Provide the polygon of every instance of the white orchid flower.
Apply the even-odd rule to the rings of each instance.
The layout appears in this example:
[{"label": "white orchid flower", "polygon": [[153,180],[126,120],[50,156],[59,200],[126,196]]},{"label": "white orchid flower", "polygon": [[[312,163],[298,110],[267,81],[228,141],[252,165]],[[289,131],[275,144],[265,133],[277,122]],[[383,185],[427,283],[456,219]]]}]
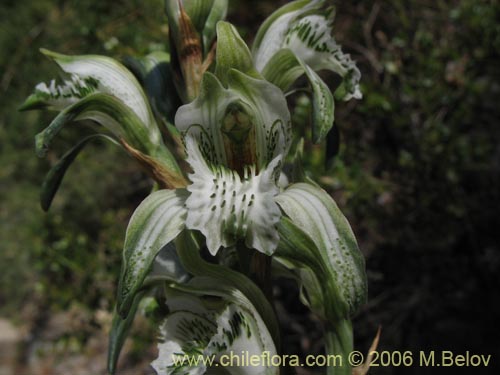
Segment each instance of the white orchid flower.
[{"label": "white orchid flower", "polygon": [[328,70],[337,74],[342,78],[342,82],[335,92],[335,96],[341,100],[360,99],[362,95],[359,86],[360,72],[348,54],[344,54],[332,35],[333,11],[326,8],[324,0],[298,0],[281,7],[264,22],[258,32],[253,47],[253,58],[257,70],[261,72],[266,79],[287,91],[300,76],[305,74],[312,88],[313,114],[313,140],[316,144],[321,141],[332,127],[334,119],[334,102],[332,93],[324,81],[319,77],[318,72],[322,70]]},{"label": "white orchid flower", "polygon": [[[330,196],[323,190],[310,184],[296,183],[283,190],[277,184],[282,165],[289,149],[291,140],[290,117],[283,91],[261,77],[248,61],[249,50],[231,25],[219,22],[218,33],[219,47],[217,53],[216,75],[205,72],[197,99],[179,108],[174,122],[184,137],[187,158],[192,170],[186,188],[157,191],[144,200],[135,212],[130,221],[125,242],[124,259],[118,294],[118,312],[123,317],[128,316],[137,294],[144,284],[156,256],[161,249],[174,242],[181,261],[189,273],[197,277],[211,277],[217,272],[217,285],[222,288],[231,286],[248,298],[266,324],[273,339],[280,336],[275,334],[272,309],[268,309],[266,300],[252,289],[255,285],[246,278],[242,281],[232,277],[231,269],[221,266],[218,272],[201,261],[191,265],[191,257],[200,257],[198,249],[185,249],[186,229],[202,232],[208,250],[213,254],[242,240],[247,247],[270,256],[290,270],[291,276],[297,279],[303,292],[303,300],[316,313],[331,323],[329,343],[340,346],[344,354],[353,349],[349,317],[366,298],[366,283],[363,260],[350,226]],[[226,291],[219,291],[220,295],[227,296]]]},{"label": "white orchid flower", "polygon": [[[170,291],[167,295],[167,304],[170,314],[160,327],[160,341],[158,345],[158,358],[151,363],[158,375],[171,375],[178,374],[201,375],[211,368],[213,372],[219,367],[232,374],[249,375],[274,375],[279,374],[279,368],[271,366],[269,361],[261,360],[252,364],[244,362],[245,358],[252,357],[264,358],[262,353],[267,352],[268,357],[275,356],[278,352],[263,320],[252,305],[241,301],[237,303],[212,297],[204,298],[192,294],[175,292]],[[215,280],[203,279],[204,293],[211,293],[207,285],[213,284]]]}]

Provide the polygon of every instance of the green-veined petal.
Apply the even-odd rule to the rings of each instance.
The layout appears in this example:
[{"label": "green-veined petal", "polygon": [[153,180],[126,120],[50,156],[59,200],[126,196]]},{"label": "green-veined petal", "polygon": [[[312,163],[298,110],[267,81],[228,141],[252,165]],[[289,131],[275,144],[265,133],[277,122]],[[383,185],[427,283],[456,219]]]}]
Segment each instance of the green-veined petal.
[{"label": "green-veined petal", "polygon": [[266,19],[260,27],[255,38],[252,49],[255,65],[258,71],[262,71],[265,66],[272,56],[280,50],[286,33],[289,27],[289,23],[299,15],[303,13],[305,9],[309,9],[311,0],[299,0],[288,3],[277,10]]},{"label": "green-veined petal", "polygon": [[296,55],[301,60],[315,71],[326,69],[334,72],[340,75],[343,79],[343,87],[345,91],[344,100],[349,100],[352,98],[361,99],[362,95],[359,86],[359,81],[361,77],[361,73],[349,55],[342,52],[341,48],[332,36],[332,28],[328,19],[322,15],[307,15],[296,22],[292,24],[285,37],[283,47],[291,49]]},{"label": "green-veined petal", "polygon": [[124,247],[122,269],[118,290],[118,311],[122,316],[126,316],[134,297],[150,270],[155,258],[162,248],[177,237],[184,227],[186,211],[183,206],[186,198],[186,192],[178,188],[177,190],[160,190],[147,197],[138,207],[131,218],[127,229]]},{"label": "green-veined petal", "polygon": [[[204,374],[210,367],[215,368],[219,367],[231,374],[251,375],[264,374],[278,374],[278,368],[269,366],[263,361],[259,366],[227,366],[226,358],[237,353],[247,352],[251,356],[260,356],[264,351],[271,355],[276,355],[276,349],[262,319],[251,305],[240,305],[220,298],[195,296],[177,292],[179,296],[172,296],[166,300],[171,313],[161,328],[161,337],[162,341],[159,345],[159,357],[151,364],[159,375],[171,375],[179,373],[193,375]],[[197,367],[192,360],[198,360],[198,356],[215,360],[212,366],[200,361]],[[208,285],[214,284],[216,280],[204,279],[204,283]]]},{"label": "green-veined petal", "polygon": [[319,143],[324,139],[332,127],[334,120],[334,103],[333,96],[329,88],[326,84],[311,67],[307,65],[301,60],[287,47],[278,51],[271,59],[264,69],[263,74],[265,78],[285,91],[303,74],[305,74],[312,88],[312,100],[313,104],[312,121],[312,138],[314,143]]},{"label": "green-veined petal", "polygon": [[259,78],[260,76],[253,66],[252,56],[249,49],[233,25],[227,22],[220,21],[217,25],[217,39],[216,62],[215,74],[225,86],[227,86],[228,76],[231,69],[234,69],[246,74]]},{"label": "green-veined petal", "polygon": [[367,292],[365,271],[363,258],[349,224],[331,197],[323,190],[304,183],[299,183],[293,185],[277,197],[277,202],[289,218],[314,241],[321,255],[323,264],[327,266],[330,274],[334,280],[340,294],[338,303],[342,303],[345,316],[355,313],[361,304],[365,302]]},{"label": "green-veined petal", "polygon": [[29,96],[20,108],[20,110],[46,109],[60,111],[69,106],[75,103],[86,96],[98,90],[98,82],[91,77],[89,77],[82,79],[76,75],[72,75],[70,79],[64,81],[58,85],[54,79],[48,85],[45,83],[39,83],[35,88],[33,94]]},{"label": "green-veined petal", "polygon": [[325,1],[312,1],[297,1],[286,5],[279,9],[268,18],[260,28],[255,41],[253,51],[254,60],[257,70],[262,71],[274,69],[266,66],[282,48],[289,48],[300,61],[309,66],[315,71],[326,69],[339,74],[343,80],[341,87],[335,93],[340,99],[347,100],[354,98],[359,100],[362,96],[359,88],[360,72],[348,54],[344,54],[332,35],[332,22],[330,18],[331,10],[325,9]]},{"label": "green-veined petal", "polygon": [[42,49],[43,53],[52,59],[60,66],[62,70],[69,74],[76,75],[83,80],[91,78],[97,82],[97,91],[109,94],[117,98],[132,110],[149,130],[152,143],[160,143],[161,136],[155,122],[145,94],[137,80],[130,71],[117,61],[109,57],[94,55],[70,56],[57,53]]},{"label": "green-veined petal", "polygon": [[[206,73],[203,78],[199,97],[191,103],[180,107],[177,113],[175,123],[179,130],[185,134],[189,133],[195,137],[198,141],[204,157],[210,163],[232,167],[231,161],[236,164],[235,160],[245,147],[249,148],[248,153],[253,153],[246,165],[257,164],[258,168],[263,168],[272,160],[279,155],[285,156],[288,151],[291,140],[290,118],[285,97],[277,87],[266,81],[253,78],[235,70],[231,70],[228,77],[228,89],[224,88],[216,77],[210,73]],[[236,127],[234,118],[238,119],[243,116],[247,125],[243,136],[235,131]]]},{"label": "green-veined petal", "polygon": [[106,128],[119,139],[123,138],[130,144],[141,151],[147,153],[153,153],[156,149],[158,145],[152,144],[148,135],[148,131],[134,112],[115,97],[108,94],[99,93],[95,93],[87,96],[61,111],[51,123],[49,126],[36,136],[36,142],[37,152],[40,156],[44,156],[53,139],[63,127],[76,121],[87,120],[92,120],[97,122]]}]

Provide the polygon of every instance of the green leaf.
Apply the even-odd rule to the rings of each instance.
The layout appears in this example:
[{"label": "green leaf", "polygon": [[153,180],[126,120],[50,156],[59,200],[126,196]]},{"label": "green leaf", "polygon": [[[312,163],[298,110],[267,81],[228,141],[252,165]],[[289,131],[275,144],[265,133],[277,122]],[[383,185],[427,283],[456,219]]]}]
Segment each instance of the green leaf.
[{"label": "green leaf", "polygon": [[95,134],[85,138],[71,149],[53,166],[46,176],[42,185],[40,198],[42,209],[48,211],[55,195],[58,190],[61,183],[68,168],[73,162],[80,152],[87,144],[90,141],[100,138],[107,140],[115,144],[119,144],[115,140],[107,136],[100,134]]},{"label": "green leaf", "polygon": [[148,274],[143,284],[134,297],[129,311],[126,317],[122,317],[115,308],[113,315],[113,321],[109,337],[108,362],[108,372],[114,374],[121,349],[135,317],[138,306],[145,295],[157,285],[162,285],[166,282],[174,282],[183,283],[188,281],[190,277],[181,265],[174,245],[171,241],[167,246],[163,247],[155,258],[151,270]]},{"label": "green leaf", "polygon": [[[323,190],[304,183],[299,183],[293,185],[277,197],[277,202],[296,227],[301,228],[300,233],[295,229],[296,235],[290,230],[286,236],[280,235],[290,241],[295,241],[299,244],[312,239],[319,253],[321,266],[311,264],[311,271],[326,273],[326,279],[321,280],[333,290],[332,300],[326,301],[327,305],[333,304],[335,319],[347,318],[350,314],[354,314],[361,304],[365,302],[367,291],[364,260],[348,222],[331,197]],[[308,240],[304,238],[304,234],[308,236]],[[293,249],[292,242],[289,250]]]},{"label": "green leaf", "polygon": [[134,297],[130,310],[125,318],[119,315],[115,309],[113,316],[112,324],[109,336],[107,367],[110,374],[114,375],[116,371],[116,367],[121,350],[130,330],[139,305],[142,299],[145,295],[147,291],[139,291]]},{"label": "green leaf", "polygon": [[217,25],[217,40],[216,63],[215,74],[225,86],[227,85],[229,70],[234,69],[259,79],[260,75],[255,69],[250,51],[234,26],[227,22],[221,21]]},{"label": "green leaf", "polygon": [[155,258],[162,248],[175,239],[182,230],[184,226],[186,211],[183,205],[186,198],[186,192],[178,188],[177,190],[160,190],[150,195],[141,203],[132,216],[127,229],[123,254],[122,270],[118,288],[118,312],[122,317],[126,317],[131,306],[135,295],[142,285],[151,268]]}]

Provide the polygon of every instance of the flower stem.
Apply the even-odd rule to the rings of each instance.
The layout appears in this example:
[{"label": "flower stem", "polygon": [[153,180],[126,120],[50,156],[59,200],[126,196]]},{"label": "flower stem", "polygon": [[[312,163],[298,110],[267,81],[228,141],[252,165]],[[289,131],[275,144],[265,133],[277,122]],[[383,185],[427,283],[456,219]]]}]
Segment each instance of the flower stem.
[{"label": "flower stem", "polygon": [[327,357],[332,355],[335,356],[339,356],[334,365],[328,366],[327,369],[327,375],[351,375],[352,371],[349,361],[349,356],[353,349],[353,340],[352,325],[350,319],[345,319],[335,322],[327,322],[325,328],[325,348]]}]

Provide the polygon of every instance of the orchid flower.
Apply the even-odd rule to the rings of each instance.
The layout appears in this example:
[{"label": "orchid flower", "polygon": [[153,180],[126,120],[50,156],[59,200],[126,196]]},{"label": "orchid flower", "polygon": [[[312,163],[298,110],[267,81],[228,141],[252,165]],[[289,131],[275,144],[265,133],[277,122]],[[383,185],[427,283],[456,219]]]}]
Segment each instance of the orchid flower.
[{"label": "orchid flower", "polygon": [[60,85],[53,79],[49,84],[39,83],[20,109],[22,110],[45,109],[55,111],[57,115],[48,126],[36,136],[36,148],[39,156],[44,156],[56,135],[64,128],[74,123],[92,122],[101,125],[96,134],[84,139],[67,152],[52,169],[44,182],[41,198],[42,208],[48,209],[68,167],[87,143],[99,137],[120,145],[133,157],[145,166],[155,180],[164,187],[177,187],[185,184],[185,180],[173,155],[164,145],[160,131],[146,94],[133,74],[120,63],[108,57],[94,55],[68,56],[45,50],[41,51],[57,63],[67,77]]},{"label": "orchid flower", "polygon": [[316,144],[321,141],[332,127],[334,119],[334,102],[332,93],[326,84],[317,73],[322,70],[329,70],[339,75],[342,79],[342,83],[335,92],[335,96],[341,100],[360,99],[362,95],[359,88],[360,72],[348,54],[343,53],[340,47],[332,36],[333,10],[326,7],[324,0],[297,0],[285,5],[277,10],[263,23],[258,32],[253,47],[253,57],[257,70],[261,72],[266,79],[287,91],[300,76],[305,74],[313,90],[312,96],[313,102],[313,140]]},{"label": "orchid flower", "polygon": [[[218,23],[218,40],[224,40],[217,52],[217,76],[207,72],[202,79],[200,93],[196,100],[179,108],[174,122],[184,138],[188,162],[192,170],[187,187],[175,190],[160,190],[147,197],[137,209],[130,221],[125,242],[124,259],[118,297],[118,312],[125,317],[129,312],[135,297],[147,278],[149,269],[159,251],[173,241],[184,266],[190,263],[185,258],[199,252],[185,250],[179,236],[187,230],[201,232],[206,246],[212,255],[241,241],[249,248],[273,257],[289,270],[302,286],[304,302],[327,321],[335,323],[331,330],[332,341],[345,354],[352,348],[349,317],[366,298],[366,283],[363,260],[348,223],[329,195],[320,188],[304,183],[291,184],[285,191],[278,183],[282,165],[290,147],[291,137],[290,116],[283,92],[276,86],[263,79],[245,58],[250,52],[234,28],[228,23]],[[255,297],[251,301],[267,324],[271,319],[268,313],[259,309],[266,305],[266,299],[249,291]],[[210,272],[201,262],[187,270],[199,277],[207,277]],[[240,291],[254,284],[249,280],[232,283]],[[220,275],[221,282],[230,270],[220,265],[223,269]],[[172,342],[167,340],[167,353]]]},{"label": "orchid flower", "polygon": [[[166,54],[129,62],[130,68],[147,89],[145,93],[135,76],[118,62],[103,56],[65,56],[45,51],[68,76],[62,83],[38,84],[23,109],[43,108],[59,112],[49,126],[37,136],[37,152],[44,155],[57,131],[74,122],[90,121],[102,125],[107,138],[119,144],[146,168],[163,189],[153,192],[135,210],[127,227],[115,314],[110,335],[108,368],[114,374],[119,352],[142,298],[153,290],[161,293],[169,313],[160,328],[159,358],[152,363],[158,374],[200,374],[214,370],[204,363],[192,364],[193,357],[200,355],[219,361],[225,354],[247,350],[249,354],[278,353],[280,348],[279,324],[269,299],[246,270],[243,255],[239,261],[239,271],[223,265],[221,253],[232,249],[265,258],[271,266],[299,283],[302,302],[324,322],[327,352],[347,356],[353,345],[350,318],[366,299],[366,278],[363,259],[349,224],[331,197],[318,186],[292,178],[290,183],[283,171],[292,142],[292,125],[286,94],[298,77],[305,74],[313,89],[313,141],[325,138],[333,123],[333,95],[316,71],[329,68],[345,80],[337,93],[342,99],[360,98],[358,69],[331,37],[331,12],[324,10],[324,1],[295,1],[279,9],[260,28],[252,53],[232,24],[222,21],[227,9],[227,0],[166,0],[174,62]],[[183,145],[189,172],[185,175],[163,142],[157,119],[163,115],[166,123],[173,121]],[[42,195],[42,206],[48,207],[67,167],[90,138],[86,138],[67,153],[48,175]],[[264,366],[225,368],[226,372],[237,374],[279,374],[279,368]],[[346,364],[326,370],[328,374],[350,374],[351,368]],[[167,74],[151,77],[161,64],[168,67]],[[210,263],[200,255],[205,247],[212,257]],[[175,104],[179,98],[186,103],[178,108]],[[218,38],[215,52],[214,33]]]}]

